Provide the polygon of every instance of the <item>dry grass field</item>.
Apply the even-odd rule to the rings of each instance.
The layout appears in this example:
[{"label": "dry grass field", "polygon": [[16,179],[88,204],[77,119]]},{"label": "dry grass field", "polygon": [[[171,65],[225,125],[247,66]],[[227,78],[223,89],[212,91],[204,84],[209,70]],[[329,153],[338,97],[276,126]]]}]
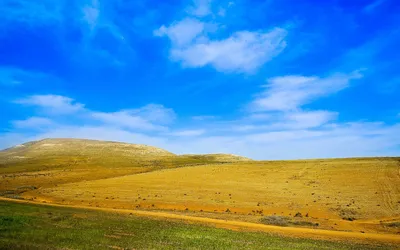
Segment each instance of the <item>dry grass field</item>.
[{"label": "dry grass field", "polygon": [[171,214],[184,214],[192,216],[284,226],[350,232],[393,235],[400,238],[400,158],[367,158],[278,161],[253,161],[249,159],[231,155],[175,155],[164,150],[146,146],[93,141],[60,139],[35,142],[0,152],[0,190],[4,196],[54,204],[61,204],[70,206],[167,212]]}]

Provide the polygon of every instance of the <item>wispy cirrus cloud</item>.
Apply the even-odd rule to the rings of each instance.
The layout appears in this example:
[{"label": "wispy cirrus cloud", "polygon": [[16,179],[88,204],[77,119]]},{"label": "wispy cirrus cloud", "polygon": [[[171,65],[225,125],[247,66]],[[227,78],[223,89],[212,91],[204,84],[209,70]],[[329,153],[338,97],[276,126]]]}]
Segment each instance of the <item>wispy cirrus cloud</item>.
[{"label": "wispy cirrus cloud", "polygon": [[318,98],[333,94],[349,86],[350,81],[354,79],[358,79],[363,76],[357,71],[350,74],[337,74],[322,78],[314,76],[300,76],[296,75],[275,77],[268,80],[268,84],[264,86],[265,90],[258,95],[250,105],[249,109],[256,112],[259,111],[285,111],[294,110]]},{"label": "wispy cirrus cloud", "polygon": [[128,111],[119,111],[117,112],[90,112],[90,117],[103,123],[117,127],[129,129],[149,130],[153,130],[160,131],[167,130],[167,128],[163,126],[154,124],[147,120],[139,116],[133,114]]},{"label": "wispy cirrus cloud", "polygon": [[43,111],[47,113],[58,115],[74,113],[78,111],[84,110],[84,105],[75,101],[74,99],[68,97],[57,95],[33,95],[28,97],[20,99],[15,100],[15,103],[21,104],[23,105],[39,107]]},{"label": "wispy cirrus cloud", "polygon": [[15,128],[20,129],[43,129],[55,126],[55,124],[51,119],[42,117],[31,117],[24,120],[18,120],[12,121],[12,124]]},{"label": "wispy cirrus cloud", "polygon": [[201,116],[192,116],[192,119],[198,121],[209,120],[218,118],[216,116],[208,115],[203,115]]},{"label": "wispy cirrus cloud", "polygon": [[25,70],[17,67],[5,66],[1,67],[0,65],[0,85],[7,86],[14,86],[27,83],[30,84],[34,84],[46,82],[50,81],[54,81],[57,79],[56,78],[40,72],[28,70]]},{"label": "wispy cirrus cloud", "polygon": [[162,124],[169,124],[173,122],[176,118],[176,114],[173,109],[164,107],[163,105],[157,104],[149,104],[137,109],[132,109],[128,111],[129,113],[140,116],[147,120],[152,122],[156,122]]},{"label": "wispy cirrus cloud", "polygon": [[195,129],[193,130],[180,130],[168,133],[168,135],[172,136],[181,137],[190,137],[199,136],[204,134],[207,132],[203,129]]},{"label": "wispy cirrus cloud", "polygon": [[162,105],[150,104],[143,107],[137,109],[123,110],[115,112],[98,112],[92,111],[89,115],[90,117],[110,125],[113,125],[119,127],[131,129],[135,129],[153,131],[165,131],[169,128],[160,124],[167,124],[173,122],[176,116],[174,110],[166,108]]},{"label": "wispy cirrus cloud", "polygon": [[41,114],[47,114],[49,118],[32,118],[22,121],[14,121],[13,123],[16,127],[29,126],[33,129],[36,124],[39,127],[51,121],[62,115],[63,117],[68,116],[75,117],[79,114],[81,120],[88,123],[99,122],[108,126],[113,126],[122,128],[152,131],[165,131],[169,129],[165,126],[161,125],[173,122],[176,117],[175,113],[172,109],[166,108],[162,105],[154,104],[149,104],[140,108],[122,110],[114,112],[102,112],[89,109],[82,104],[69,97],[57,95],[33,95],[25,98],[14,100],[15,103],[27,106],[31,106],[39,108]]}]

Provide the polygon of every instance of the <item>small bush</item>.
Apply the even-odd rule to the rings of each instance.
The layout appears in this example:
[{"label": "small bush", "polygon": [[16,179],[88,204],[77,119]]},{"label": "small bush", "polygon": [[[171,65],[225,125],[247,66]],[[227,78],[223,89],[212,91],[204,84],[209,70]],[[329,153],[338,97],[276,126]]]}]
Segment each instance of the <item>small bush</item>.
[{"label": "small bush", "polygon": [[303,217],[301,213],[299,212],[297,212],[294,217],[301,217],[299,218]]},{"label": "small bush", "polygon": [[261,223],[270,225],[283,226],[288,226],[289,222],[289,219],[285,217],[281,216],[273,215],[269,216],[266,216],[261,219]]},{"label": "small bush", "polygon": [[312,227],[319,226],[319,223],[315,223],[306,221],[294,221],[289,223],[296,226],[310,226]]},{"label": "small bush", "polygon": [[400,222],[393,222],[389,223],[383,223],[384,226],[395,228],[400,228]]},{"label": "small bush", "polygon": [[15,188],[18,190],[24,191],[35,190],[38,188],[35,186],[22,186]]}]

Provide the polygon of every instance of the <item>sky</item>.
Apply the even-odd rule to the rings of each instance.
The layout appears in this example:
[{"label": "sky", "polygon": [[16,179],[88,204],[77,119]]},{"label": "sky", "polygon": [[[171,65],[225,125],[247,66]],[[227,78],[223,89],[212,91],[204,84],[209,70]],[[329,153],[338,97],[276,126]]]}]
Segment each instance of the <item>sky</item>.
[{"label": "sky", "polygon": [[400,156],[400,14],[400,2],[396,0],[328,0],[324,1],[304,0],[195,0],[191,1],[165,0],[134,1],[128,0],[1,0],[0,5],[0,149],[43,138],[80,138],[117,141],[157,146],[178,154],[191,153],[230,153],[263,160],[374,156]]}]

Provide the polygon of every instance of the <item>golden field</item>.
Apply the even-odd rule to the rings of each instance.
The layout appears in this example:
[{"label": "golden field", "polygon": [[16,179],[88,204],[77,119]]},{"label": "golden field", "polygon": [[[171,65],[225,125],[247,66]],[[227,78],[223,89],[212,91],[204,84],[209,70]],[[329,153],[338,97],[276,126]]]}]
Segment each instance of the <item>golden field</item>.
[{"label": "golden field", "polygon": [[[74,140],[44,140],[0,153],[0,191],[9,196],[15,195],[28,200],[73,206],[118,209],[164,211],[164,212],[202,217],[259,223],[269,221],[264,219],[274,215],[289,221],[289,226],[296,227],[393,235],[400,234],[399,224],[400,220],[400,158],[367,158],[278,161],[256,161],[229,155],[190,155],[178,156],[163,150],[151,147],[105,142]],[[42,144],[60,144],[50,146]]]}]

